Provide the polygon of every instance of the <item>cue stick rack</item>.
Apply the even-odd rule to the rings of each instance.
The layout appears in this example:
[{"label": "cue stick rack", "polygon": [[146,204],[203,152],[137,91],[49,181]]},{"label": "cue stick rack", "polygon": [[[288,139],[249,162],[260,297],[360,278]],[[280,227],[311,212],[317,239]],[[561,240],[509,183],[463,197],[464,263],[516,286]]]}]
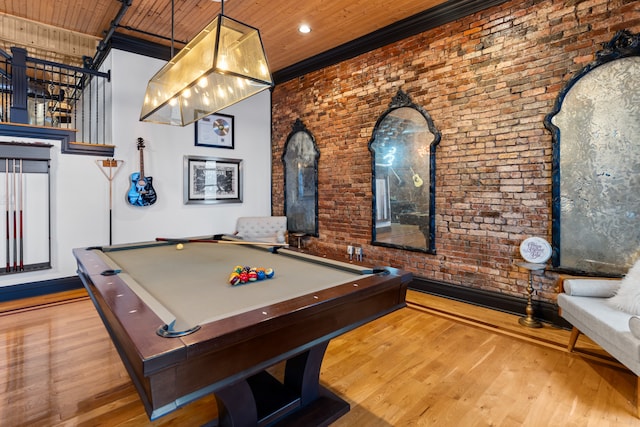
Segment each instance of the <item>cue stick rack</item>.
[{"label": "cue stick rack", "polygon": [[47,269],[51,269],[51,236],[50,229],[51,217],[50,199],[50,150],[53,145],[40,143],[25,143],[13,142],[0,142],[0,204],[3,224],[0,228],[2,243],[0,247],[0,275],[20,273]]},{"label": "cue stick rack", "polygon": [[96,164],[100,169],[103,174],[107,179],[109,183],[109,245],[112,245],[112,221],[113,199],[113,181],[117,173],[120,169],[120,167],[124,164],[124,160],[117,160],[112,158],[108,158],[103,160],[96,160]]}]

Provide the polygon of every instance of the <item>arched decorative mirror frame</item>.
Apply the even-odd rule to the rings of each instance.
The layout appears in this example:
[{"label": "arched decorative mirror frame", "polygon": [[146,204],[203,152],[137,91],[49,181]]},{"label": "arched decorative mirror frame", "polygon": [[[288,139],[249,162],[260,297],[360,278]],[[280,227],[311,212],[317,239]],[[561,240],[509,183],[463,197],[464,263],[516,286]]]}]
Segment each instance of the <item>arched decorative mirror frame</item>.
[{"label": "arched decorative mirror frame", "polygon": [[[391,101],[387,109],[376,121],[368,147],[371,153],[372,187],[372,245],[382,246],[432,254],[436,254],[435,241],[435,196],[436,174],[436,148],[440,142],[441,136],[432,119],[425,109],[414,103],[408,94],[399,89]],[[428,206],[426,219],[424,217],[425,212],[413,212],[421,218],[411,223],[416,224],[425,239],[425,247],[419,247],[403,243],[397,243],[379,240],[377,228],[378,217],[377,206],[379,206],[380,189],[377,188],[376,169],[376,139],[390,115],[399,113],[398,110],[406,108],[414,110],[424,119],[427,128],[432,137],[432,141],[427,141],[428,147],[428,172],[421,175],[428,178],[428,182],[424,182],[419,174],[424,171],[411,171],[413,182],[417,188],[423,186],[429,190],[426,195]],[[403,180],[392,170],[398,182]],[[403,144],[403,140],[397,143]],[[385,194],[386,190],[382,189]]]},{"label": "arched decorative mirror frame", "polygon": [[318,162],[320,155],[314,137],[298,117],[292,126],[292,130],[287,138],[281,159],[284,167],[284,208],[287,219],[287,228],[289,232],[318,237]]},{"label": "arched decorative mirror frame", "polygon": [[[633,88],[637,78],[620,74],[616,68],[632,66],[634,75],[640,75],[640,59],[632,57],[640,57],[640,36],[622,29],[596,53],[596,59],[584,67],[570,79],[557,96],[553,109],[544,119],[544,125],[552,133],[552,265],[559,271],[595,275],[622,275],[628,268],[639,247],[633,247],[640,239],[640,203],[637,195],[640,188],[640,179],[637,172],[640,156],[640,144],[637,144],[640,124],[637,101],[640,91],[627,91],[619,85],[626,84]],[[591,81],[603,84],[610,82],[616,83],[622,96],[609,103],[600,101],[602,105],[594,105],[599,86]],[[565,103],[569,109],[570,99],[582,106],[566,114],[576,130],[565,125],[563,129],[555,123],[568,120],[559,115]],[[578,83],[590,84],[583,92],[570,93]],[[612,112],[625,102],[628,108],[617,116]],[[611,96],[611,86],[605,86],[602,93]],[[597,117],[593,114],[598,106],[603,113]],[[575,240],[563,246],[563,237]],[[601,232],[589,231],[593,223]],[[630,139],[627,135],[635,135],[636,147]],[[607,71],[613,74],[609,80],[605,79]],[[624,153],[624,145],[632,149]],[[632,129],[621,128],[625,123]],[[581,223],[587,216],[589,223]],[[623,58],[625,62],[612,63]],[[573,168],[566,165],[571,160]],[[627,58],[633,58],[633,62],[628,62]],[[566,135],[562,141],[563,130]],[[610,203],[610,199],[618,203]]]}]

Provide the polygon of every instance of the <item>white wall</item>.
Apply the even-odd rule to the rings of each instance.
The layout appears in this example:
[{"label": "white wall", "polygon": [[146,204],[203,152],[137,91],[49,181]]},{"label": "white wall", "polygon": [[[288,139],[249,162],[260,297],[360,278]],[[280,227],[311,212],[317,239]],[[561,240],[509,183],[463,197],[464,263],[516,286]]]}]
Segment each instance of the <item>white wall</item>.
[{"label": "white wall", "polygon": [[[163,65],[161,61],[121,51],[113,50],[104,65],[111,70],[112,108],[112,143],[116,146],[114,158],[125,161],[113,181],[113,244],[150,240],[159,237],[193,236],[229,232],[233,232],[237,216],[271,215],[271,97],[269,91],[265,91],[220,112],[234,116],[235,134],[235,149],[200,147],[194,145],[194,124],[182,127],[139,122],[139,116],[147,81]],[[12,285],[71,276],[75,275],[76,265],[72,253],[72,248],[99,245],[108,245],[109,241],[109,187],[107,178],[101,173],[96,161],[104,158],[92,156],[62,155],[59,141],[40,141],[53,144],[51,167],[51,209],[52,269],[48,270],[7,275],[0,277],[0,286]],[[208,205],[184,205],[183,200],[183,158],[187,155],[243,159],[243,203]],[[124,200],[130,185],[130,175],[139,170],[138,136],[145,140],[144,160],[145,175],[153,177],[153,186],[158,195],[158,201],[149,207],[133,207]],[[0,136],[0,141],[14,141],[19,139]]]}]

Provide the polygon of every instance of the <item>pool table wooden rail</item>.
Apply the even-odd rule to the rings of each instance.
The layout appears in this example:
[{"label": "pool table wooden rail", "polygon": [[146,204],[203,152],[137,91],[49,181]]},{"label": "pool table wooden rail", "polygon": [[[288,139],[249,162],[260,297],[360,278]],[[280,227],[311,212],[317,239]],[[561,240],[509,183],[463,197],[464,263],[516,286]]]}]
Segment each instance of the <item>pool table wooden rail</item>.
[{"label": "pool table wooden rail", "polygon": [[[197,332],[177,338],[164,338],[154,333],[164,323],[127,285],[118,275],[106,276],[100,274],[109,267],[88,249],[74,249],[74,255],[78,261],[78,273],[94,303],[139,393],[150,418],[155,419],[207,394],[214,393],[223,397],[251,377],[258,378],[265,369],[281,361],[314,358],[317,365],[301,367],[303,372],[289,375],[294,383],[312,384],[309,400],[325,396],[327,392],[319,386],[318,379],[321,360],[329,340],[359,326],[404,306],[407,287],[412,275],[389,267],[386,274],[363,276],[344,284],[201,325]],[[307,403],[304,398],[299,398],[286,409],[294,410]],[[269,420],[281,415],[279,411],[274,416],[263,418]],[[335,399],[326,405],[337,406]],[[233,406],[234,402],[227,400],[227,406]],[[246,401],[242,400],[235,405],[244,405]]]},{"label": "pool table wooden rail", "polygon": [[[203,386],[212,381],[234,380],[228,374],[235,371],[240,372],[240,376],[251,375],[293,355],[306,350],[320,342],[327,341],[341,334],[404,306],[404,294],[397,289],[391,289],[384,285],[378,286],[373,283],[360,292],[351,292],[340,297],[326,298],[325,292],[318,292],[319,300],[310,300],[308,306],[291,305],[287,302],[265,307],[265,311],[271,311],[271,316],[263,316],[261,310],[255,310],[242,316],[237,316],[204,325],[200,331],[182,338],[188,349],[188,358],[192,360],[190,368],[201,363],[205,366],[215,366],[219,372],[212,372],[205,378],[199,374],[200,369],[194,369],[195,379],[186,375],[181,378],[197,388],[197,384]],[[374,283],[376,278],[370,278]]]}]

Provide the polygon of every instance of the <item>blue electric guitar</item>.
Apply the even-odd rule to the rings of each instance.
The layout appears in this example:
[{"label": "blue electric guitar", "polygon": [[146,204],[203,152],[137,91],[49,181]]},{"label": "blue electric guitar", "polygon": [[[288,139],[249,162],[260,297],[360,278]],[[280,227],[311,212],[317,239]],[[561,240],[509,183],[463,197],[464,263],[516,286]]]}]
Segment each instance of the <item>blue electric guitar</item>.
[{"label": "blue electric guitar", "polygon": [[137,148],[138,148],[140,155],[140,172],[131,173],[131,187],[128,192],[127,197],[128,203],[134,206],[148,206],[153,204],[157,201],[157,196],[152,184],[152,177],[146,176],[144,174],[144,160],[143,153],[144,143],[143,138],[138,138]]}]

